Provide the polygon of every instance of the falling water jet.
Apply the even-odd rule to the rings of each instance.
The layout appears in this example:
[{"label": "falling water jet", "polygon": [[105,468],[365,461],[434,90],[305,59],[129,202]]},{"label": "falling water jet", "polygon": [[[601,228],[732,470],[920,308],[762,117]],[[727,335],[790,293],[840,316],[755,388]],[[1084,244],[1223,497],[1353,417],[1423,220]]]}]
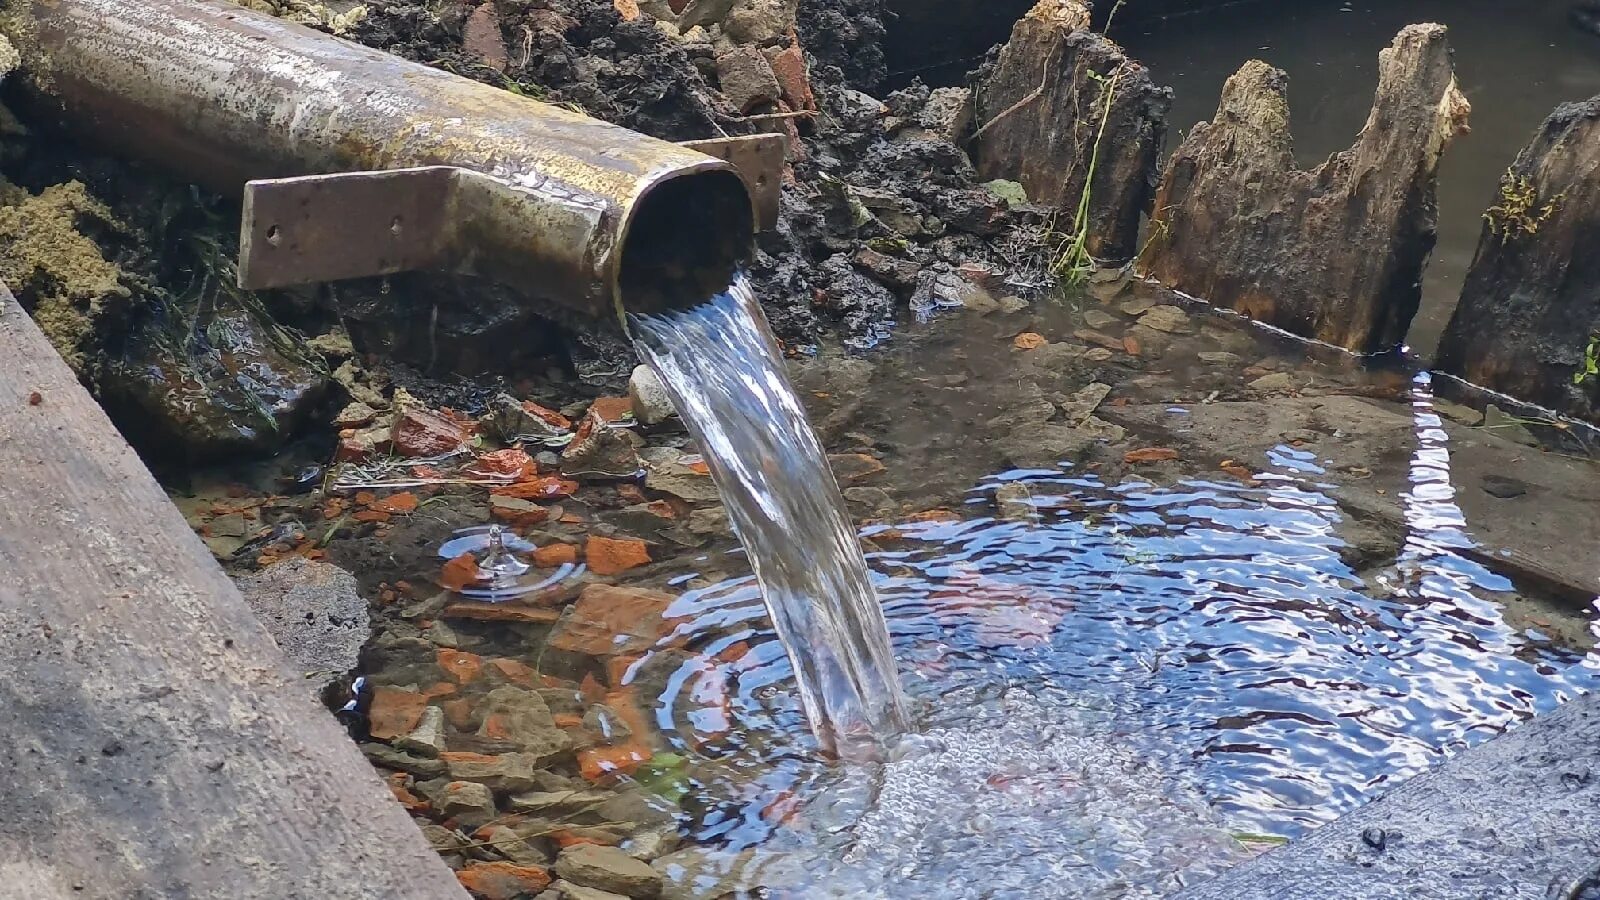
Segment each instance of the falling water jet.
[{"label": "falling water jet", "polygon": [[703,447],[705,459],[729,509],[731,523],[746,548],[773,625],[792,662],[803,707],[812,730],[825,750],[847,757],[875,756],[886,740],[907,727],[907,703],[898,680],[887,627],[864,558],[824,452],[784,372],[783,358],[748,283],[741,274],[726,291],[689,310],[628,318],[640,353],[659,375],[682,418]]}]

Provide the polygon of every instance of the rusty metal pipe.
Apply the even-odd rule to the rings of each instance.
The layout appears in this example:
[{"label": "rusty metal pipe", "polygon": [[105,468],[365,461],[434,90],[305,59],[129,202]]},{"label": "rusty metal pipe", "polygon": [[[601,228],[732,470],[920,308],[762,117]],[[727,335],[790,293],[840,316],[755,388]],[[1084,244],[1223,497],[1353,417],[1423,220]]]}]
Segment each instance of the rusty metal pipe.
[{"label": "rusty metal pipe", "polygon": [[625,309],[646,312],[689,305],[724,287],[753,242],[751,196],[732,165],[709,156],[217,0],[3,0],[0,29],[21,51],[32,91],[65,125],[121,155],[140,157],[223,193],[246,193],[240,281],[257,288],[427,268],[478,274],[521,287],[534,296],[609,320]]}]

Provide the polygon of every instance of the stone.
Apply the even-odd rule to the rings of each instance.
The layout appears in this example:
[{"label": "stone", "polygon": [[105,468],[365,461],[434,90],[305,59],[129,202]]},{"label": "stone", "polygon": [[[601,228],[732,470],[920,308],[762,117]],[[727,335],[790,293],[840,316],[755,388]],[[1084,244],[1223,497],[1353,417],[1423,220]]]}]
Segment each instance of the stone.
[{"label": "stone", "polygon": [[662,424],[677,415],[673,401],[665,386],[655,371],[648,366],[640,365],[632,372],[628,385],[628,395],[634,417],[641,425],[654,426]]},{"label": "stone", "polygon": [[865,92],[853,89],[845,89],[839,92],[836,113],[841,129],[847,132],[859,133],[871,130],[887,112],[887,107],[880,101]]},{"label": "stone", "polygon": [[769,61],[772,72],[780,87],[783,99],[796,111],[814,111],[818,108],[810,80],[810,74],[803,50],[797,44],[774,54]]},{"label": "stone", "polygon": [[673,595],[642,588],[596,584],[587,586],[550,633],[547,644],[551,648],[596,657],[638,654],[651,648],[665,631],[664,615],[675,599]]},{"label": "stone", "polygon": [[508,394],[500,393],[490,403],[488,411],[478,422],[480,432],[504,444],[513,444],[524,441],[538,443],[563,439],[570,432],[570,422],[563,417],[546,410],[544,416],[535,411],[543,408],[520,401]]},{"label": "stone", "polygon": [[1054,469],[1064,462],[1077,462],[1094,442],[1092,437],[1077,429],[1062,425],[1044,424],[1024,424],[1013,428],[1009,434],[997,442],[997,449],[1010,465],[1022,468]]},{"label": "stone", "polygon": [[548,865],[550,861],[547,855],[531,844],[507,825],[491,826],[485,834],[486,841],[492,844],[495,852],[505,857],[509,862],[521,866],[532,866],[543,867]]},{"label": "stone", "polygon": [[1593,251],[1600,243],[1600,96],[1583,102],[1563,105],[1548,117],[1502,179],[1496,205],[1488,211],[1474,261],[1438,352],[1438,367],[1478,385],[1591,422],[1600,423],[1600,378],[1590,373],[1590,360],[1600,358],[1600,260]]},{"label": "stone", "polygon": [[611,791],[595,789],[578,789],[557,791],[531,791],[510,796],[507,801],[509,809],[516,812],[559,818],[591,808],[611,797]]},{"label": "stone", "polygon": [[482,718],[476,736],[489,745],[515,751],[530,759],[532,766],[545,766],[561,758],[572,749],[571,737],[558,726],[541,696],[514,686],[504,685],[488,691],[477,712]]},{"label": "stone", "polygon": [[1139,256],[1138,271],[1170,287],[1291,332],[1365,354],[1399,346],[1420,302],[1423,267],[1435,242],[1437,169],[1447,145],[1466,129],[1471,108],[1457,86],[1444,27],[1413,24],[1380,54],[1378,88],[1371,116],[1354,144],[1311,171],[1297,167],[1289,125],[1286,74],[1264,63],[1252,60],[1227,81],[1214,121],[1197,125],[1170,158],[1154,206],[1153,236]]},{"label": "stone", "polygon": [[1506,413],[1494,404],[1488,404],[1485,410],[1482,427],[1485,431],[1507,440],[1530,447],[1540,447],[1539,441],[1520,419]]},{"label": "stone", "polygon": [[1293,377],[1290,373],[1272,373],[1258,378],[1249,383],[1250,389],[1260,392],[1280,392],[1293,390],[1297,386]]},{"label": "stone", "polygon": [[520,900],[538,893],[550,885],[551,879],[547,869],[537,866],[521,866],[506,862],[476,862],[455,873],[462,886],[484,900]]},{"label": "stone", "polygon": [[1243,360],[1238,354],[1226,351],[1208,351],[1197,354],[1200,361],[1213,366],[1229,366],[1241,364]]},{"label": "stone", "polygon": [[370,425],[379,415],[378,411],[366,403],[359,401],[354,401],[344,406],[331,423],[337,429],[353,428],[360,428]]},{"label": "stone", "polygon": [[1078,425],[1079,430],[1097,441],[1105,443],[1118,443],[1126,437],[1126,429],[1119,425],[1107,421],[1095,416],[1090,416]]},{"label": "stone", "polygon": [[1067,425],[1078,426],[1090,417],[1112,391],[1111,386],[1095,381],[1069,396],[1056,395],[1055,404],[1060,407]]},{"label": "stone", "polygon": [[309,693],[315,696],[336,677],[357,667],[360,650],[371,635],[368,604],[360,595],[356,577],[333,565],[292,556],[236,582],[242,596],[282,650]]},{"label": "stone", "polygon": [[853,265],[889,288],[903,292],[913,291],[918,288],[921,266],[913,260],[890,255],[868,247],[863,247],[855,252],[850,258]]},{"label": "stone", "polygon": [[1007,483],[999,487],[995,493],[995,503],[1001,518],[1012,521],[1030,521],[1036,518],[1038,514],[1032,498],[1032,493],[1026,485],[1021,483]]},{"label": "stone", "polygon": [[921,128],[944,140],[959,144],[971,127],[973,111],[972,106],[972,92],[968,88],[946,87],[933,90],[928,101],[916,115],[915,122]]},{"label": "stone", "polygon": [[458,422],[442,414],[414,404],[409,404],[401,409],[393,425],[392,438],[393,450],[398,455],[409,458],[431,458],[455,452],[465,446],[466,434]]},{"label": "stone", "polygon": [[493,796],[489,788],[482,784],[464,781],[452,781],[444,785],[434,806],[447,817],[456,819],[464,825],[475,828],[495,819],[498,815]]},{"label": "stone", "polygon": [[1482,412],[1471,407],[1445,400],[1435,397],[1432,403],[1433,410],[1441,417],[1470,427],[1482,424],[1485,416]]},{"label": "stone", "polygon": [[420,757],[400,751],[386,744],[369,742],[360,745],[363,754],[376,766],[413,775],[418,778],[433,779],[441,777],[445,771],[444,763],[438,760]]},{"label": "stone", "polygon": [[739,44],[765,47],[791,42],[795,27],[798,0],[740,0],[735,3],[721,23],[721,30],[727,38]]},{"label": "stone", "polygon": [[[272,452],[293,438],[328,391],[330,376],[323,362],[305,349],[300,336],[275,323],[260,306],[234,292],[217,291],[214,299],[191,309],[177,308],[167,315],[143,317],[117,337],[122,352],[105,357],[97,381],[97,396],[130,443],[156,456],[205,461]],[[48,305],[35,310],[36,319],[48,327],[51,323]],[[0,239],[0,257],[22,252]],[[0,275],[16,286],[6,266],[0,265]],[[27,305],[25,290],[16,291]],[[10,207],[15,215],[27,207]]]},{"label": "stone", "polygon": [[554,870],[557,876],[572,883],[646,900],[660,896],[664,879],[651,866],[614,847],[604,847],[591,844],[579,844],[564,849],[555,863]]},{"label": "stone", "polygon": [[368,709],[369,735],[380,740],[390,740],[409,733],[417,727],[427,705],[428,698],[417,691],[388,685],[374,687]]},{"label": "stone", "polygon": [[561,455],[561,470],[564,475],[576,478],[626,478],[634,476],[640,469],[640,460],[633,443],[626,432],[607,422],[592,408],[581,421],[571,442]]},{"label": "stone", "polygon": [[[1086,190],[1090,195],[1088,252],[1100,260],[1126,260],[1137,253],[1140,218],[1148,204],[1171,99],[1170,89],[1155,85],[1146,67],[1127,57],[1115,43],[1091,30],[1088,6],[1078,0],[1042,0],[1014,25],[1009,42],[979,73],[975,107],[982,111],[971,145],[979,177],[1019,181],[1035,204],[1075,211]],[[1091,180],[1089,162],[1100,149]]]},{"label": "stone", "polygon": [[1194,331],[1188,315],[1179,307],[1167,305],[1158,305],[1150,308],[1138,318],[1138,325],[1171,334],[1190,334]]},{"label": "stone", "polygon": [[585,559],[591,571],[600,576],[613,576],[646,565],[651,561],[649,550],[644,541],[631,539],[613,539],[591,534],[585,545]]},{"label": "stone", "polygon": [[415,728],[410,732],[395,739],[393,743],[397,749],[426,758],[437,758],[445,749],[445,717],[442,709],[436,706],[427,706],[423,711]]},{"label": "stone", "polygon": [[1096,330],[1103,330],[1113,325],[1118,321],[1115,316],[1100,310],[1093,309],[1085,311],[1083,318],[1084,323],[1088,328]]},{"label": "stone", "polygon": [[731,534],[731,527],[725,507],[718,506],[707,508],[697,509],[690,513],[687,525],[691,534],[702,536],[718,536]]},{"label": "stone", "polygon": [[761,106],[774,103],[782,97],[782,90],[765,55],[755,46],[739,46],[719,54],[716,61],[719,80],[724,97],[742,114],[747,114]]},{"label": "stone", "polygon": [[551,890],[559,900],[626,900],[627,895],[620,894],[575,884],[564,880],[557,880],[552,886]]},{"label": "stone", "polygon": [[491,68],[503,72],[509,66],[509,57],[496,7],[493,2],[485,2],[475,8],[464,24],[462,34],[463,48],[468,55],[475,57]]},{"label": "stone", "polygon": [[442,753],[440,757],[446,764],[448,776],[455,781],[469,781],[482,784],[497,792],[514,792],[531,790],[537,783],[534,777],[534,757],[515,752],[496,755],[491,755],[465,752]]},{"label": "stone", "polygon": [[1528,491],[1527,483],[1515,478],[1491,474],[1485,474],[1480,481],[1482,489],[1491,496],[1501,499],[1512,499],[1526,495]]},{"label": "stone", "polygon": [[721,495],[709,475],[709,469],[699,470],[684,461],[684,455],[680,450],[664,448],[648,448],[643,455],[647,470],[645,485],[647,489],[667,494],[690,503],[720,503]]}]

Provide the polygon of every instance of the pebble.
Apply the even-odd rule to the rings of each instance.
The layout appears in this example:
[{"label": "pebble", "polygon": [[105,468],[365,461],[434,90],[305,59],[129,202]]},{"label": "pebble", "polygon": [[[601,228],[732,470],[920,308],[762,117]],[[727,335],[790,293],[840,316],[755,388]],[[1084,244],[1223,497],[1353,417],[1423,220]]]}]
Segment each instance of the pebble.
[{"label": "pebble", "polygon": [[653,369],[644,365],[635,367],[628,384],[628,395],[635,419],[643,425],[652,426],[662,424],[676,415],[675,408],[665,386]]},{"label": "pebble", "polygon": [[1092,309],[1085,312],[1083,316],[1084,323],[1088,328],[1099,330],[1104,329],[1114,324],[1118,321],[1116,317],[1101,310]]},{"label": "pebble", "polygon": [[1003,297],[998,300],[1000,311],[1005,314],[1012,314],[1027,309],[1030,304],[1025,300],[1019,297],[1012,295]]},{"label": "pebble", "polygon": [[1001,518],[1012,521],[1028,521],[1035,519],[1037,515],[1031,492],[1025,484],[1017,483],[1009,483],[1000,486],[995,493],[995,501]]},{"label": "pebble", "polygon": [[399,750],[428,758],[436,758],[446,749],[445,736],[445,718],[442,709],[436,706],[428,706],[423,712],[417,727],[407,734],[395,739],[394,746]]},{"label": "pebble", "polygon": [[1067,424],[1077,426],[1089,418],[1111,392],[1111,386],[1098,382],[1094,382],[1069,396],[1057,395],[1056,403],[1061,409]]},{"label": "pebble", "polygon": [[1226,351],[1210,351],[1198,353],[1198,358],[1206,364],[1216,366],[1225,366],[1236,365],[1242,362],[1242,358],[1238,354]]},{"label": "pebble", "polygon": [[1293,390],[1296,386],[1292,374],[1279,372],[1265,375],[1250,382],[1249,387],[1253,390],[1261,392],[1276,392]]},{"label": "pebble", "polygon": [[1150,308],[1139,317],[1138,324],[1145,327],[1171,334],[1188,334],[1194,332],[1188,314],[1176,306],[1158,305]]},{"label": "pebble", "polygon": [[1124,302],[1118,307],[1124,315],[1135,317],[1141,316],[1151,309],[1159,305],[1156,300],[1146,297],[1141,297]]},{"label": "pebble", "polygon": [[592,844],[579,844],[564,848],[553,869],[559,878],[580,886],[593,888],[635,898],[653,898],[660,895],[664,880],[651,866],[614,847],[604,847]]}]

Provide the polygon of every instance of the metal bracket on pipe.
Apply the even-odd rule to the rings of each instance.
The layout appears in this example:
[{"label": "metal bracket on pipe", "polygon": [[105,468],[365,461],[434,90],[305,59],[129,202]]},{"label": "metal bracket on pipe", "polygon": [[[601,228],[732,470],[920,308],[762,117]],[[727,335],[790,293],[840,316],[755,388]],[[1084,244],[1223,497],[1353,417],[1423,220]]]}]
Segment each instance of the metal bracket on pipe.
[{"label": "metal bracket on pipe", "polygon": [[[414,271],[461,271],[469,253],[458,238],[472,204],[462,200],[463,191],[491,192],[506,187],[499,180],[465,168],[436,166],[373,172],[354,172],[252,181],[245,188],[238,274],[241,289],[258,290]],[[758,230],[776,225],[787,141],[783,135],[768,135],[687,142],[683,146],[729,162],[737,169],[752,199]]]},{"label": "metal bracket on pipe", "polygon": [[680,142],[681,146],[721,159],[733,165],[740,175],[753,201],[758,231],[765,231],[777,226],[782,189],[782,176],[788,148],[787,136],[779,134],[762,134],[751,136]]}]

